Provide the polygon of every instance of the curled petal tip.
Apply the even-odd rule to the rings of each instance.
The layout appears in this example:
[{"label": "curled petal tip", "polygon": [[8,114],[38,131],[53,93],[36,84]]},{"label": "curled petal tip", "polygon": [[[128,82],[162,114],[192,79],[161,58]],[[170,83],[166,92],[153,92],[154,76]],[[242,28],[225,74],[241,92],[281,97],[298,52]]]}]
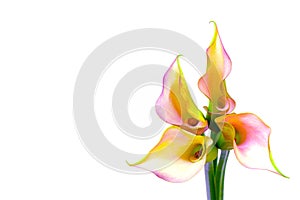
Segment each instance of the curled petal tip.
[{"label": "curled petal tip", "polygon": [[290,177],[287,176],[282,173],[276,165],[274,160],[273,157],[272,152],[270,150],[270,144],[269,146],[269,155],[271,163],[274,168],[278,174],[285,178],[289,179]]},{"label": "curled petal tip", "polygon": [[130,167],[135,166],[135,163],[130,163],[129,161],[125,160],[126,164]]},{"label": "curled petal tip", "polygon": [[215,29],[217,29],[217,25],[215,21],[212,20],[208,23],[212,24],[211,23],[214,25]]},{"label": "curled petal tip", "polygon": [[180,74],[183,76],[183,73],[181,67],[179,58],[183,57],[182,53],[181,55],[180,53],[178,56],[177,54],[175,61],[176,63]]},{"label": "curled petal tip", "polygon": [[213,23],[214,27],[214,34],[210,44],[209,47],[211,46],[216,42],[218,34],[218,30],[217,25],[215,21],[211,21],[208,23]]},{"label": "curled petal tip", "polygon": [[214,26],[216,32],[217,29],[217,25],[215,21],[211,20],[209,23],[211,24],[211,22]]}]

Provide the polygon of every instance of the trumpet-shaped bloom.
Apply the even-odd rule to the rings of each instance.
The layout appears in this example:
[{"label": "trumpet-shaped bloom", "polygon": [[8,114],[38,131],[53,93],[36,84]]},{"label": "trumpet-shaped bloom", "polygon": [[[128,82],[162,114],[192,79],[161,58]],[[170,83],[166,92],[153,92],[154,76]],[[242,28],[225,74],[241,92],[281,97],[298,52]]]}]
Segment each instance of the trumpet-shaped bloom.
[{"label": "trumpet-shaped bloom", "polygon": [[238,114],[231,114],[217,118],[216,121],[225,122],[222,129],[222,137],[218,144],[220,148],[229,149],[234,149],[236,157],[241,164],[247,168],[267,170],[284,176],[279,170],[276,166],[273,160],[270,148],[270,142],[269,142],[271,130],[260,118],[255,115],[251,113],[242,113]]},{"label": "trumpet-shaped bloom", "polygon": [[129,165],[135,166],[152,172],[158,177],[170,182],[183,182],[190,179],[202,169],[206,161],[207,153],[207,148],[212,144],[212,140],[208,137],[199,135],[195,135],[188,132],[176,126],[172,126],[166,130],[158,144],[140,161],[136,163]]},{"label": "trumpet-shaped bloom", "polygon": [[211,43],[206,52],[207,54],[207,67],[206,74],[199,79],[198,86],[204,95],[210,99],[210,111],[214,113],[221,113],[225,112],[228,113],[232,112],[235,107],[235,102],[230,96],[227,91],[225,79],[231,71],[232,64],[230,58],[227,53],[223,46],[221,39],[218,32],[218,29],[215,22],[213,22],[215,28],[215,32]]},{"label": "trumpet-shaped bloom", "polygon": [[[180,56],[177,56],[164,76],[163,81],[163,88],[161,94],[158,99],[156,103],[156,111],[160,118],[166,122],[173,125],[179,126],[188,131],[201,134],[207,127],[207,122],[202,113],[197,107],[192,99],[185,79],[183,73],[181,69],[179,60]],[[201,132],[198,131],[201,130]]]}]

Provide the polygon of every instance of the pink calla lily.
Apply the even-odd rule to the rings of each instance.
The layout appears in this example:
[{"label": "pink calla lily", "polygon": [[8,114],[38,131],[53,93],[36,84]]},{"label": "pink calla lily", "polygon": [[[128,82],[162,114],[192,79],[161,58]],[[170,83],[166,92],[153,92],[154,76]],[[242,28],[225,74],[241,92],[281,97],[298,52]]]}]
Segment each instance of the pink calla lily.
[{"label": "pink calla lily", "polygon": [[214,113],[224,112],[230,113],[234,110],[236,102],[230,97],[227,91],[225,80],[226,77],[230,74],[232,66],[231,60],[223,46],[221,39],[219,35],[217,26],[215,22],[213,22],[215,28],[215,32],[211,43],[206,52],[207,54],[207,69],[206,74],[199,79],[198,86],[201,91],[204,95],[210,99],[210,111]]},{"label": "pink calla lily", "polygon": [[226,136],[229,141],[229,149],[233,148],[237,159],[244,166],[251,169],[256,169],[267,170],[283,176],[285,177],[277,167],[274,162],[270,148],[270,137],[271,131],[270,127],[265,124],[259,117],[251,113],[241,113],[239,114],[230,114],[216,119],[217,123],[218,121],[225,122],[225,124],[222,131]]},{"label": "pink calla lily", "polygon": [[[201,111],[197,107],[194,102],[191,96],[185,79],[183,73],[181,69],[179,60],[180,56],[177,56],[164,76],[163,81],[163,88],[161,94],[158,99],[156,103],[156,111],[162,120],[170,124],[182,127],[182,128],[194,133],[199,132],[198,134],[203,133],[206,129],[208,124]],[[201,130],[201,132],[198,131]]]}]

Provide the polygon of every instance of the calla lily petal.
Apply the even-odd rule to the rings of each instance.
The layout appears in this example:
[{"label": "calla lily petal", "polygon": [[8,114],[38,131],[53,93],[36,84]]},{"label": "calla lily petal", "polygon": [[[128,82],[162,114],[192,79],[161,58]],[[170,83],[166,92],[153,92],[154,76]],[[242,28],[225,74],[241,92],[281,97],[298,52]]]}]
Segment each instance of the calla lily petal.
[{"label": "calla lily petal", "polygon": [[235,107],[235,102],[228,93],[226,88],[225,79],[230,73],[232,64],[230,58],[227,53],[223,46],[221,39],[219,35],[217,26],[215,22],[213,22],[215,27],[215,31],[213,39],[211,43],[206,52],[207,54],[207,69],[206,74],[199,79],[198,86],[202,93],[208,97],[213,105],[212,104],[211,112],[219,112],[226,111],[226,113],[232,112]]},{"label": "calla lily petal", "polygon": [[239,114],[230,114],[225,117],[225,122],[230,123],[235,129],[235,141],[233,142],[234,150],[236,156],[239,162],[243,165],[248,168],[255,169],[261,169],[268,170],[286,177],[286,176],[281,173],[275,164],[274,160],[273,160],[270,148],[269,141],[271,130],[260,118],[253,114],[249,113],[243,113]]},{"label": "calla lily petal", "polygon": [[[140,161],[136,163],[129,165],[134,166],[153,172],[157,176],[162,179],[171,182],[183,182],[188,180],[194,176],[198,172],[202,169],[205,163],[207,154],[206,149],[212,144],[212,140],[208,137],[199,135],[195,135],[188,132],[176,126],[172,126],[165,131],[161,139],[157,145]],[[198,149],[197,153],[194,149]],[[196,157],[198,160],[193,159]],[[200,145],[201,151],[199,148]]]},{"label": "calla lily petal", "polygon": [[204,117],[201,111],[197,107],[192,99],[185,79],[180,66],[179,59],[178,55],[164,76],[163,81],[163,87],[162,92],[156,103],[156,111],[160,118],[166,122],[173,125],[181,126],[182,128],[195,133],[195,131],[203,129],[203,131],[197,133],[200,134],[205,130],[207,126],[207,122]]}]

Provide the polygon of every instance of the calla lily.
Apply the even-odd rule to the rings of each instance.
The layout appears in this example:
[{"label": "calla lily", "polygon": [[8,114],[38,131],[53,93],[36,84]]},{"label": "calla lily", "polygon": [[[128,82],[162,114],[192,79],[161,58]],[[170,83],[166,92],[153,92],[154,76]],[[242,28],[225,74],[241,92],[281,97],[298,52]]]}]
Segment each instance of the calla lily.
[{"label": "calla lily", "polygon": [[181,68],[179,60],[180,56],[177,56],[164,76],[163,81],[163,88],[161,94],[158,99],[156,103],[156,111],[160,118],[166,122],[170,124],[182,127],[182,128],[191,132],[200,134],[206,130],[208,124],[201,111],[197,107],[192,99],[185,79]]},{"label": "calla lily", "polygon": [[180,128],[175,126],[170,126],[164,133],[161,139],[157,145],[140,161],[136,163],[129,165],[134,166],[153,172],[157,176],[162,179],[171,182],[183,182],[188,180],[196,174],[202,169],[206,162],[207,150],[212,143],[212,141],[209,137],[198,135],[194,135]]},{"label": "calla lily", "polygon": [[[213,142],[209,137],[201,135],[207,128],[208,124],[202,113],[197,107],[192,99],[185,79],[181,69],[179,60],[180,56],[177,56],[164,76],[163,81],[163,87],[162,92],[156,103],[156,111],[160,118],[166,122],[173,125],[165,131],[159,143],[140,161],[130,165],[142,168],[152,172],[159,177],[170,182],[182,182],[188,180],[201,170],[205,164],[207,159],[208,149]],[[218,153],[215,151],[211,151],[210,159]]]},{"label": "calla lily", "polygon": [[212,41],[206,52],[207,54],[207,67],[206,74],[199,79],[198,86],[202,93],[210,99],[210,106],[209,110],[214,113],[218,113],[223,112],[229,113],[233,111],[235,107],[235,102],[230,96],[227,91],[225,79],[231,71],[232,64],[230,58],[227,53],[223,46],[221,39],[219,35],[217,26],[215,22],[213,22],[215,31]]},{"label": "calla lily", "polygon": [[215,122],[222,122],[222,135],[217,144],[220,147],[218,148],[227,150],[234,149],[236,157],[241,164],[247,168],[267,170],[281,175],[285,177],[276,166],[271,153],[269,140],[271,131],[270,127],[265,124],[259,117],[251,113],[242,113],[240,114],[231,114],[217,118]]}]

